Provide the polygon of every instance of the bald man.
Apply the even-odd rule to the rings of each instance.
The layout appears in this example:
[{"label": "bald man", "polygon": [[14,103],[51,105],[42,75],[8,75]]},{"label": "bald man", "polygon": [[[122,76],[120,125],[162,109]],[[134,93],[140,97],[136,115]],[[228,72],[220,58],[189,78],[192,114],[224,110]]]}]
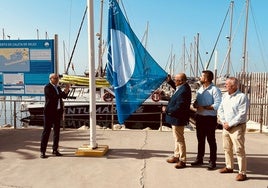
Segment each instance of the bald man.
[{"label": "bald man", "polygon": [[189,85],[186,81],[187,81],[187,76],[183,73],[178,73],[180,74],[176,75],[174,80],[176,89],[174,94],[172,96],[165,110],[166,112],[166,123],[170,124],[172,128],[173,135],[175,143],[175,147],[173,156],[166,161],[169,163],[176,163],[175,168],[179,169],[187,167],[186,166],[186,147],[184,135],[184,127],[188,124],[190,115],[191,93],[191,89]]},{"label": "bald man", "polygon": [[67,96],[69,92],[69,87],[71,87],[67,84],[63,92],[59,86],[58,87],[59,79],[59,75],[54,73],[51,73],[49,77],[50,82],[44,87],[45,100],[44,113],[44,126],[43,131],[41,137],[41,144],[40,149],[41,155],[40,153],[40,158],[47,158],[46,151],[47,146],[49,137],[50,135],[51,129],[53,126],[53,150],[52,154],[56,156],[60,156],[62,155],[58,150],[59,139],[60,129],[60,122],[63,116],[63,103],[62,99],[67,97]]}]

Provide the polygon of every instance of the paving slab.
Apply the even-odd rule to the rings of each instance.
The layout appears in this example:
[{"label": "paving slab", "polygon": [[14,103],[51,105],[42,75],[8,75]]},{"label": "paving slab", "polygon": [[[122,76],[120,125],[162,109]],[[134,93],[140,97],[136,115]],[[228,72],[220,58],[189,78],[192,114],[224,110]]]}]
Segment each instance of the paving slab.
[{"label": "paving slab", "polygon": [[97,144],[110,146],[108,151],[103,157],[83,157],[75,155],[75,151],[83,144],[89,144],[90,130],[79,130],[69,129],[61,130],[60,147],[60,152],[64,155],[61,157],[52,156],[51,151],[52,143],[50,138],[47,151],[49,158],[43,160],[39,156],[40,137],[42,130],[40,127],[30,127],[20,129],[0,128],[0,188],[18,187],[19,188],[41,188],[45,187],[68,188],[82,188],[86,187],[99,188],[115,187],[116,188],[160,188],[165,187],[170,188],[181,187],[228,188],[226,187],[245,188],[268,188],[268,133],[255,133],[250,132],[246,134],[246,148],[248,163],[248,181],[240,182],[235,181],[235,177],[237,172],[237,164],[234,174],[219,174],[218,169],[224,167],[224,155],[222,147],[221,131],[217,131],[216,136],[218,148],[218,154],[217,169],[209,172],[206,168],[206,164],[208,164],[209,148],[206,142],[206,149],[205,163],[202,167],[191,167],[190,163],[195,160],[197,149],[196,131],[185,131],[185,135],[187,148],[187,167],[183,169],[175,169],[173,164],[167,164],[166,159],[173,154],[174,144],[171,131],[145,130],[119,130],[97,129],[96,132]]}]

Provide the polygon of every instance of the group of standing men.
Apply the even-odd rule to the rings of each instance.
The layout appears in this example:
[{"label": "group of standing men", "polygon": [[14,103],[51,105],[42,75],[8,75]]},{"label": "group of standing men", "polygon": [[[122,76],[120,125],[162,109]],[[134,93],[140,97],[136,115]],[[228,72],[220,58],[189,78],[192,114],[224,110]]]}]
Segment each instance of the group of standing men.
[{"label": "group of standing men", "polygon": [[[233,147],[236,153],[239,168],[239,172],[235,179],[238,181],[243,181],[247,179],[246,170],[245,137],[247,114],[249,103],[246,95],[239,90],[239,81],[234,77],[228,77],[225,84],[226,92],[222,97],[221,91],[212,83],[213,79],[213,73],[208,70],[204,70],[200,78],[201,86],[197,91],[196,100],[193,105],[196,110],[196,132],[198,143],[198,150],[196,160],[190,164],[193,166],[198,166],[203,165],[203,160],[205,152],[205,142],[207,138],[210,150],[209,164],[206,169],[211,170],[216,169],[217,151],[217,147],[215,133],[217,126],[217,120],[219,119],[223,127],[222,135],[226,166],[218,171],[221,173],[233,173],[234,168]],[[175,90],[167,106],[164,110],[166,113],[166,122],[172,126],[172,130],[175,143],[174,155],[166,161],[169,163],[176,163],[175,168],[180,169],[186,167],[186,147],[184,135],[184,127],[189,123],[190,111],[192,96],[191,88],[187,82],[187,76],[183,73],[176,75],[174,81],[168,76],[168,82]],[[44,120],[44,128],[41,136],[40,155],[41,158],[47,158],[46,151],[51,128],[53,127],[53,149],[52,154],[59,156],[63,155],[58,151],[60,127],[60,123],[63,113],[63,104],[62,99],[67,97],[69,90],[69,85],[62,91],[58,85],[59,76],[53,72],[49,77],[50,81],[44,88],[45,97]]]},{"label": "group of standing men", "polygon": [[[246,95],[239,90],[239,83],[237,78],[233,77],[228,77],[225,83],[226,92],[223,96],[219,88],[216,87],[213,83],[213,73],[208,70],[204,70],[200,78],[201,87],[198,90],[196,94],[196,99],[193,106],[196,110],[196,132],[198,144],[197,155],[196,160],[190,164],[193,166],[199,166],[203,165],[203,160],[205,152],[205,143],[207,138],[210,150],[209,162],[207,168],[208,170],[212,170],[216,169],[217,153],[217,146],[215,133],[219,120],[223,127],[222,136],[223,145],[225,156],[225,167],[219,170],[220,173],[233,173],[234,168],[233,147],[236,153],[238,163],[239,171],[236,177],[237,182],[247,180],[246,171],[245,137],[247,114],[249,103]],[[179,169],[186,167],[186,147],[184,135],[184,128],[189,122],[191,99],[191,89],[187,81],[187,76],[183,73],[176,75],[174,81],[172,81],[170,75],[167,80],[170,85],[175,89],[175,92],[171,98],[166,108],[164,109],[166,113],[166,122],[170,124],[172,128],[173,135],[175,142],[175,147],[173,156],[166,161],[169,163],[176,163],[175,168]]]}]

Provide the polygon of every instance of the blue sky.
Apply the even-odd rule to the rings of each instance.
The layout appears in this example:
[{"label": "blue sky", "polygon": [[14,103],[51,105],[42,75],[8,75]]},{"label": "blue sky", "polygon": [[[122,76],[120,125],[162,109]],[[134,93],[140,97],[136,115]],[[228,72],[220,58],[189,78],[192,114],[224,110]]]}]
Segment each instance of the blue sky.
[{"label": "blue sky", "polygon": [[[228,16],[224,26],[223,23],[224,19],[230,5],[230,1],[226,0],[148,0],[123,0],[124,8],[131,26],[138,38],[142,39],[146,30],[147,22],[149,27],[148,32],[147,49],[152,56],[163,68],[167,68],[170,62],[169,57],[171,52],[175,58],[175,73],[183,71],[183,45],[185,39],[185,49],[189,56],[185,55],[186,71],[187,75],[193,74],[190,70],[190,61],[188,57],[192,54],[192,67],[193,65],[193,49],[194,40],[199,32],[199,48],[201,60],[199,66],[200,67],[204,66],[209,59],[223,24],[223,28],[216,47],[217,53],[217,69],[224,74],[227,68],[222,68],[223,64],[228,48],[228,39],[225,37],[229,35],[230,25],[230,17]],[[64,63],[68,63],[74,44],[87,2],[86,0],[3,0],[0,7],[0,26],[2,34],[0,38],[11,39],[37,39],[38,35],[40,39],[44,39],[47,35],[51,40],[57,33],[59,38],[59,49],[60,73],[64,72]],[[268,16],[268,1],[264,0],[250,0],[247,45],[247,57],[248,61],[247,70],[251,72],[268,72],[268,67],[267,63],[268,57],[268,27],[265,20]],[[235,0],[233,12],[233,39],[231,55],[231,74],[241,70],[243,62],[242,60],[243,52],[245,20],[245,0]],[[74,65],[76,74],[81,74],[88,68],[87,25],[87,20],[85,20],[72,61]],[[101,0],[94,0],[94,7],[95,33],[99,33],[100,15],[100,4]],[[106,40],[107,34],[107,26],[108,0],[104,0],[103,14],[103,39]],[[95,45],[95,55],[97,64],[98,50],[98,42],[96,36]],[[208,69],[214,70],[214,56]],[[75,73],[70,69],[69,74]],[[106,62],[106,55],[102,60]],[[65,49],[62,47],[65,42]]]}]

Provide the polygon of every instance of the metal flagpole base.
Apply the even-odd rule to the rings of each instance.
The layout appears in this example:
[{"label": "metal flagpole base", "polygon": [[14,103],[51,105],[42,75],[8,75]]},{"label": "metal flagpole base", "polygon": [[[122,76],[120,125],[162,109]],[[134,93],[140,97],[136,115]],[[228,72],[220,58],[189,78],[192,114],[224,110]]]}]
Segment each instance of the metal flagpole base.
[{"label": "metal flagpole base", "polygon": [[78,156],[82,156],[95,157],[99,157],[104,156],[107,152],[109,148],[108,145],[100,145],[95,148],[90,147],[90,145],[89,144],[85,144],[83,145],[79,148],[76,150],[75,155]]}]

